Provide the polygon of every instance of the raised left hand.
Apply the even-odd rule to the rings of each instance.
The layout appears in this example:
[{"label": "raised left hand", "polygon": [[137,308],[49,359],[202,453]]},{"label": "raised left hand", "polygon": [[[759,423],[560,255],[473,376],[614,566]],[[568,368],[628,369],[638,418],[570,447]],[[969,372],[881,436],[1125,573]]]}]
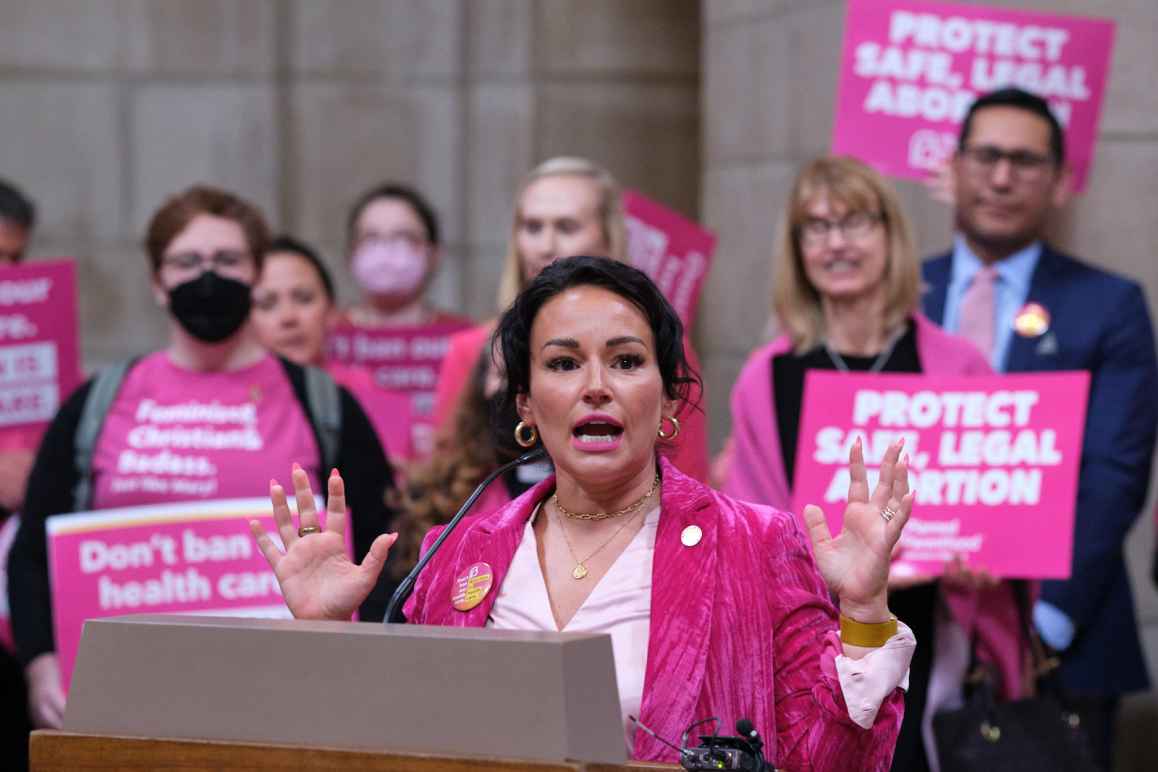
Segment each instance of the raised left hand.
[{"label": "raised left hand", "polygon": [[813,545],[817,565],[831,592],[839,598],[841,613],[865,624],[888,620],[887,587],[892,552],[912,511],[913,494],[909,492],[907,458],[901,458],[902,440],[890,446],[881,464],[878,484],[870,497],[861,441],[858,439],[849,452],[850,488],[841,531],[835,538],[830,533],[823,511],[815,505],[806,506],[803,513]]}]

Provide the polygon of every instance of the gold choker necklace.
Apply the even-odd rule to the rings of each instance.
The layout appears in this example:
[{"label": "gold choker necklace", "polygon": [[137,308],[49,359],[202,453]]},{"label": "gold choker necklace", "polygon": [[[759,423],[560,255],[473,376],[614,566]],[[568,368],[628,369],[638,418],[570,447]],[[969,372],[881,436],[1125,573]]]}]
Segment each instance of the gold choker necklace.
[{"label": "gold choker necklace", "polygon": [[613,512],[597,512],[591,513],[573,512],[565,508],[558,500],[557,492],[552,495],[551,502],[558,512],[568,518],[576,520],[599,521],[622,516],[638,511],[651,497],[660,486],[660,477],[658,472],[649,490],[639,499],[626,507]]}]

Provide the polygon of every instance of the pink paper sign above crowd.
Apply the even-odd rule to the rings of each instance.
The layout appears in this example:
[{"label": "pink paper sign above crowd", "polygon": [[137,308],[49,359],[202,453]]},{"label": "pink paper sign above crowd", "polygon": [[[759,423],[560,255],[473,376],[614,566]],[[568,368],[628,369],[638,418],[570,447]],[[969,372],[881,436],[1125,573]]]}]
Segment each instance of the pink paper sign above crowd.
[{"label": "pink paper sign above crowd", "polygon": [[254,498],[192,503],[160,504],[49,517],[47,526],[53,618],[64,687],[68,687],[85,620],[135,613],[190,613],[229,616],[286,618],[290,617],[274,575],[249,531],[248,521],[257,518],[280,546],[268,498]]},{"label": "pink paper sign above crowd", "polygon": [[413,453],[419,457],[427,455],[433,450],[433,411],[435,391],[441,364],[447,352],[451,335],[470,326],[465,322],[449,322],[415,327],[367,328],[343,323],[332,329],[328,339],[328,356],[333,361],[365,368],[371,372],[374,382],[383,389],[410,397],[410,414],[402,418],[411,425],[411,444]]},{"label": "pink paper sign above crowd", "polygon": [[959,127],[970,104],[980,94],[1013,85],[1047,99],[1065,130],[1068,162],[1073,166],[1075,190],[1083,190],[1091,166],[1113,42],[1115,24],[1108,20],[977,6],[921,2],[917,0],[849,0],[846,20],[833,138],[833,153],[857,156],[890,176],[920,180],[939,168],[954,152]]},{"label": "pink paper sign above crowd", "polygon": [[891,571],[899,575],[941,575],[945,563],[958,556],[972,568],[983,568],[1000,577],[1065,578],[1070,574],[1076,490],[1089,379],[1085,372],[970,377],[937,377],[913,375],[855,375],[814,371],[807,374],[796,464],[793,507],[799,513],[809,503],[823,507],[833,534],[839,531],[850,480],[847,458],[855,440],[861,439],[872,491],[887,447],[901,437],[910,459],[910,485],[916,502]]},{"label": "pink paper sign above crowd", "polygon": [[50,261],[9,268],[0,273],[0,449],[13,444],[4,438],[20,435],[37,435],[55,414],[61,402],[80,382],[77,323],[75,269],[72,261]]},{"label": "pink paper sign above crowd", "polygon": [[692,328],[701,292],[713,260],[716,238],[712,232],[636,192],[628,190],[624,192],[623,198],[628,234],[628,253],[631,264],[643,271],[654,281],[677,312],[686,328]]}]

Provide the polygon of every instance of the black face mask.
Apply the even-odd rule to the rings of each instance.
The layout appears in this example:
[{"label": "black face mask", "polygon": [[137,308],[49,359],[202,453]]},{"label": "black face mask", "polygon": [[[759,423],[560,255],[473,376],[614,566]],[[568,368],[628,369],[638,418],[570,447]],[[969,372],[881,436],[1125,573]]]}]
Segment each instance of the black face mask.
[{"label": "black face mask", "polygon": [[169,292],[169,310],[185,331],[197,339],[207,343],[218,343],[234,335],[249,317],[252,301],[252,286],[232,278],[224,277],[208,269],[198,277],[173,287]]}]

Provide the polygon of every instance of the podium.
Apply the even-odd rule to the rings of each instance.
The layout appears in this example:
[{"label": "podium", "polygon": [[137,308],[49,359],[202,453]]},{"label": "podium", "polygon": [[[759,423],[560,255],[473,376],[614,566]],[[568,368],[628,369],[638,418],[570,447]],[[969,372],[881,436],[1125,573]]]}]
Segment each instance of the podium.
[{"label": "podium", "polygon": [[306,771],[344,769],[401,772],[642,772],[649,770],[680,770],[674,765],[643,763],[612,764],[592,763],[525,761],[475,757],[443,757],[431,755],[352,751],[312,747],[231,743],[212,741],[149,739],[77,734],[41,730],[33,732],[31,740],[31,769],[35,772],[73,772],[79,768],[90,772],[164,769],[241,771],[269,768]]},{"label": "podium", "polygon": [[136,615],[87,621],[78,655],[62,732],[35,732],[31,745],[33,769],[165,767],[180,759],[183,768],[256,768],[317,769],[344,766],[373,769],[625,770],[626,748],[609,635],[558,633],[167,615]]}]

